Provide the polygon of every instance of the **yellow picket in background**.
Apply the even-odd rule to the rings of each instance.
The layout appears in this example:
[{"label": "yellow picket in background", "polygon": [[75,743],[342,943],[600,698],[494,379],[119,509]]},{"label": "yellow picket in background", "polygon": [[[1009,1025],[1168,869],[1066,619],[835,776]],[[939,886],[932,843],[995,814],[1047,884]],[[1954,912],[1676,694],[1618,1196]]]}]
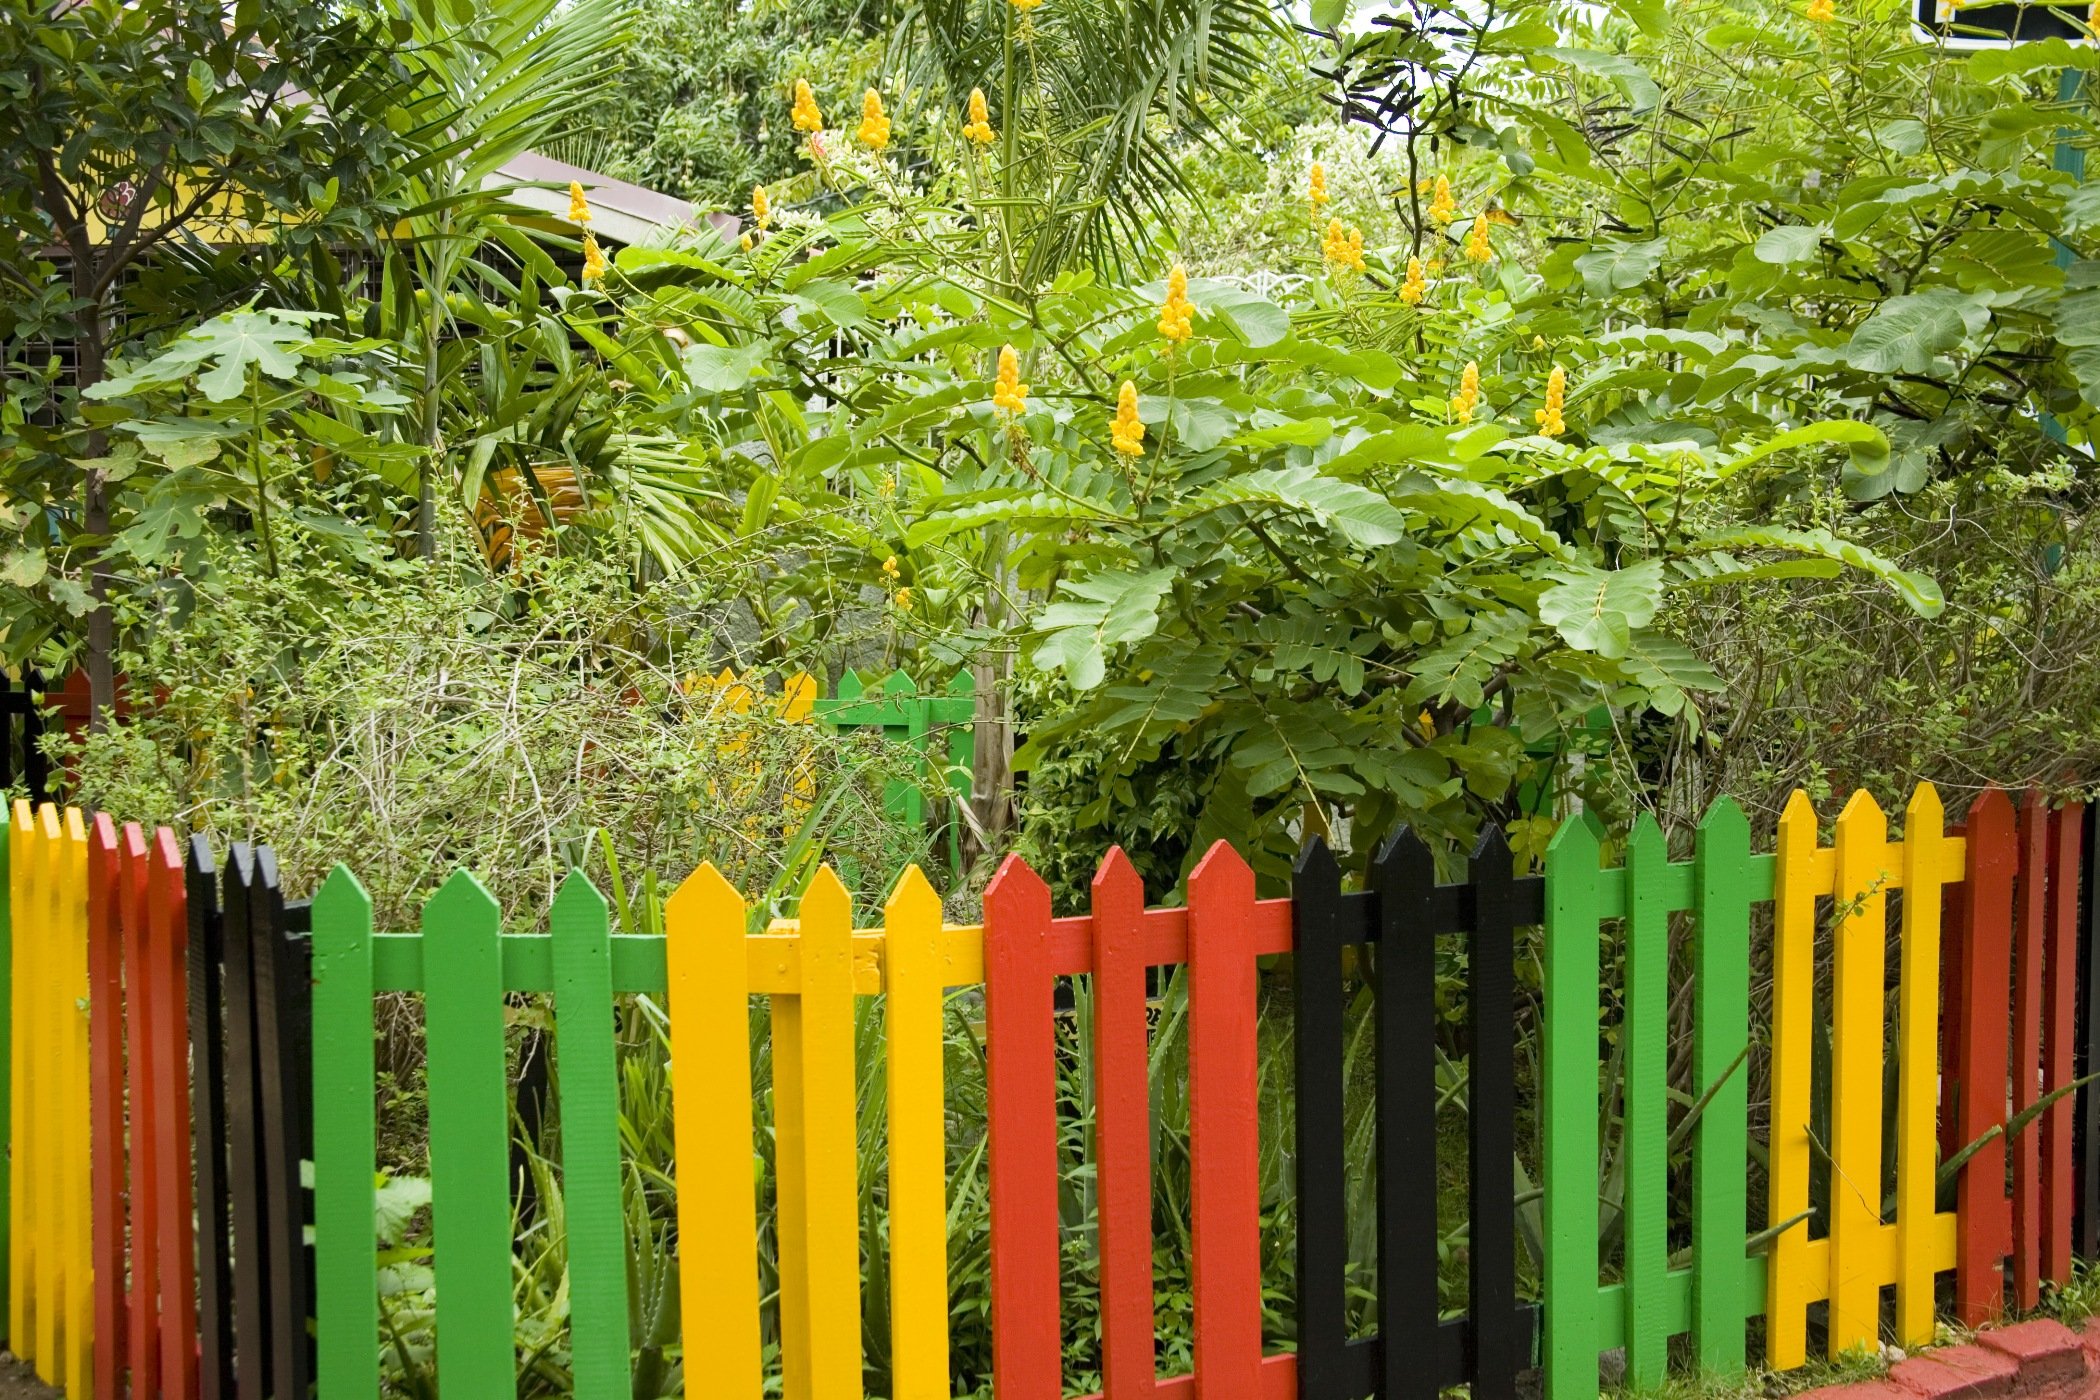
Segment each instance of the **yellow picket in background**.
[{"label": "yellow picket in background", "polygon": [[917,866],[907,869],[887,904],[883,928],[855,930],[848,892],[829,868],[820,871],[802,900],[799,919],[747,937],[748,905],[712,866],[704,865],[682,884],[666,905],[666,936],[681,1252],[683,1323],[688,1354],[709,1356],[711,1378],[730,1394],[757,1394],[761,1375],[749,996],[770,997],[784,1394],[788,1400],[861,1400],[862,1356],[857,1320],[861,1312],[855,1081],[855,999],[884,993],[889,1181],[889,1266],[893,1400],[940,1400],[949,1387],[943,1007],[946,988],[982,980],[981,930],[943,926],[939,898]]},{"label": "yellow picket in background", "polygon": [[[1945,834],[1942,804],[1931,784],[1919,784],[1908,808],[1903,841],[1889,842],[1886,817],[1866,791],[1855,792],[1837,822],[1833,847],[1818,847],[1816,817],[1805,794],[1795,792],[1780,819],[1776,844],[1769,1221],[1791,1223],[1775,1239],[1768,1261],[1768,1365],[1778,1370],[1805,1364],[1807,1305],[1829,1299],[1829,1354],[1878,1340],[1879,1289],[1895,1284],[1897,1340],[1908,1347],[1933,1338],[1933,1275],[1956,1264],[1956,1215],[1933,1210],[1936,1144],[1941,887],[1961,881],[1967,843]],[[1831,1077],[1831,1209],[1828,1239],[1809,1240],[1810,1116],[1817,904],[1826,897],[1834,906]],[[1881,1219],[1882,1103],[1887,892],[1903,888],[1896,1043],[1900,1054],[1896,1119],[1896,1219]]]},{"label": "yellow picket in background", "polygon": [[90,1394],[93,1320],[91,1257],[87,927],[87,830],[81,811],[17,801],[13,808],[9,879],[13,924],[12,1106],[13,1194],[10,1203],[10,1348],[33,1365],[39,1377],[77,1397]]}]

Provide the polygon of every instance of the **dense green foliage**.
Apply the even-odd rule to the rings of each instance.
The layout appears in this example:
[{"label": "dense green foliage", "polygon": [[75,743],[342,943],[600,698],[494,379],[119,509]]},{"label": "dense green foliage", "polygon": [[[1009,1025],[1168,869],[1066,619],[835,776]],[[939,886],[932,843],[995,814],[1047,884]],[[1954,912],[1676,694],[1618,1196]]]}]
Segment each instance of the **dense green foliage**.
[{"label": "dense green foliage", "polygon": [[[1832,15],[1711,0],[1311,10],[1312,34],[1251,0],[925,0],[881,6],[527,0],[334,12],[89,2],[0,9],[0,85],[27,114],[0,179],[0,658],[132,674],[135,713],[74,755],[85,800],[275,842],[297,879],[352,849],[388,920],[404,922],[452,864],[473,865],[523,927],[573,863],[607,885],[625,929],[654,928],[662,884],[709,858],[780,913],[819,858],[846,861],[866,902],[927,837],[881,817],[885,783],[943,784],[880,744],[738,709],[701,677],[898,668],[977,676],[975,855],[1022,849],[1073,903],[1109,843],[1129,845],[1158,899],[1213,839],[1236,842],[1275,888],[1304,834],[1328,833],[1353,871],[1402,823],[1457,851],[1497,820],[1528,857],[1575,797],[1620,827],[1646,809],[1680,832],[1723,790],[1767,818],[1790,792],[1868,787],[1893,808],[1914,779],[2078,786],[2095,767],[2100,582],[2089,466],[2100,417],[2100,197],[2060,168],[2097,130],[2059,75],[2100,69],[2100,47],[2053,41],[1967,56],[1920,37],[1890,0],[1836,0]],[[766,191],[746,237],[671,231],[575,278],[579,229],[522,213],[496,172],[531,147],[736,210]],[[677,1386],[663,1041],[657,1008],[635,1003],[622,1034],[643,1385]],[[430,1286],[417,1185],[418,1018],[406,1001],[389,1011],[388,1295],[399,1393],[427,1393]],[[956,1376],[975,1386],[986,1372],[979,1004],[953,1000],[949,1042]],[[517,1275],[526,1394],[562,1394],[566,1322],[558,1177],[542,1163]],[[1093,1368],[1085,989],[1066,1028],[1072,1374]],[[1173,1299],[1188,1197],[1175,987],[1155,1034],[1160,1278]],[[883,1261],[880,1056],[862,1055],[864,1244],[874,1291]],[[1289,1162],[1263,1161],[1269,1284],[1288,1291]],[[1440,985],[1442,1088],[1455,1117],[1467,1084],[1457,966]],[[1365,1168],[1366,990],[1352,1009],[1352,1164]],[[141,225],[108,238],[88,210],[120,186]],[[1263,1141],[1288,1142],[1289,1096],[1266,1087]],[[867,1321],[871,1389],[888,1384],[879,1298]],[[521,1075],[546,1020],[528,1005],[515,1010]],[[1465,1240],[1451,1235],[1443,1285],[1462,1297]],[[987,860],[947,891],[965,917]]]}]

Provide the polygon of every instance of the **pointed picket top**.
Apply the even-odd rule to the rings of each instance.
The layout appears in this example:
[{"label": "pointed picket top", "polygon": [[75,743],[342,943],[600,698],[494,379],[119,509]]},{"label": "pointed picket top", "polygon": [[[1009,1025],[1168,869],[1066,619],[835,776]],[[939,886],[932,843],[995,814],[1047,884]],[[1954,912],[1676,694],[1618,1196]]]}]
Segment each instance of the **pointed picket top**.
[{"label": "pointed picket top", "polygon": [[167,826],[159,826],[154,829],[152,853],[159,863],[171,870],[180,870],[182,866],[180,844],[175,832]]},{"label": "pointed picket top", "polygon": [[1944,831],[1945,819],[1944,804],[1934,785],[1928,781],[1920,781],[1915,787],[1905,810],[1906,834],[1913,830],[1929,830],[1936,835]]},{"label": "pointed picket top", "polygon": [[1775,835],[1775,852],[1793,852],[1803,855],[1813,851],[1817,844],[1818,820],[1812,803],[1803,790],[1797,788],[1787,799],[1778,822]]},{"label": "pointed picket top", "polygon": [[61,837],[61,820],[58,809],[52,802],[44,802],[38,812],[38,825],[40,834],[47,840],[56,841]]},{"label": "pointed picket top", "polygon": [[842,920],[850,930],[852,903],[849,891],[828,862],[817,869],[803,895],[799,912],[805,940],[812,925],[828,919]]},{"label": "pointed picket top", "polygon": [[246,841],[234,841],[229,844],[226,865],[221,875],[224,879],[245,890],[251,888],[255,882],[253,848]]},{"label": "pointed picket top", "polygon": [[1020,854],[1008,854],[986,889],[985,903],[988,908],[996,901],[1004,904],[1025,903],[1039,900],[1047,907],[1050,893],[1048,885]]},{"label": "pointed picket top", "polygon": [[[498,916],[498,904],[486,889],[467,869],[459,868],[424,902],[422,923],[425,932],[482,922],[493,922]],[[238,862],[242,848],[237,844],[234,848]]]},{"label": "pointed picket top", "polygon": [[743,896],[711,862],[703,862],[674,889],[666,902],[666,935],[675,942],[697,936],[724,947],[745,937],[748,910]]},{"label": "pointed picket top", "polygon": [[1993,785],[1985,788],[1972,802],[1967,812],[1966,821],[1972,833],[1981,824],[2010,829],[2015,815],[2011,801],[2005,791]]},{"label": "pointed picket top", "polygon": [[941,898],[919,865],[914,863],[907,866],[897,879],[884,905],[886,919],[893,925],[906,918],[925,918],[929,912],[936,925],[941,921]]},{"label": "pointed picket top", "polygon": [[1586,810],[1573,819],[1563,822],[1548,843],[1545,857],[1550,864],[1566,865],[1587,860],[1585,868],[1595,868],[1598,863],[1602,839],[1602,828],[1593,813]]},{"label": "pointed picket top", "polygon": [[818,691],[817,681],[808,672],[796,672],[785,680],[781,702],[781,717],[788,722],[800,722],[810,718]]},{"label": "pointed picket top", "polygon": [[1841,811],[1838,820],[1841,827],[1848,821],[1856,821],[1869,824],[1879,818],[1885,825],[1886,816],[1879,804],[1868,789],[1860,788],[1855,790]]},{"label": "pointed picket top", "polygon": [[254,847],[255,876],[258,887],[274,891],[278,890],[280,885],[279,867],[273,847],[265,843]]},{"label": "pointed picket top", "polygon": [[1134,902],[1139,911],[1143,909],[1145,894],[1142,876],[1121,845],[1111,847],[1101,860],[1090,886],[1094,903],[1097,907],[1107,899],[1122,903]]},{"label": "pointed picket top", "polygon": [[974,696],[976,692],[976,683],[974,675],[967,667],[956,672],[943,687],[945,693],[952,696]]},{"label": "pointed picket top", "polygon": [[137,859],[144,859],[148,852],[149,844],[143,828],[139,822],[127,822],[122,829],[121,847],[128,858]]},{"label": "pointed picket top", "polygon": [[1252,899],[1254,882],[1252,868],[1230,843],[1221,839],[1213,843],[1187,877],[1188,900],[1193,905],[1201,891],[1219,899]]},{"label": "pointed picket top", "polygon": [[903,697],[916,696],[921,691],[917,679],[907,670],[901,668],[894,671],[875,687],[876,693],[894,697]]},{"label": "pointed picket top", "polygon": [[1339,885],[1340,868],[1325,838],[1317,833],[1306,839],[1293,866],[1293,885],[1302,883],[1321,888],[1333,888]]},{"label": "pointed picket top", "polygon": [[562,882],[550,912],[550,932],[557,938],[574,938],[594,921],[608,922],[610,907],[605,898],[580,868],[572,868]]},{"label": "pointed picket top", "polygon": [[[193,833],[188,840],[186,848],[186,867],[189,872],[206,881],[215,881],[217,876],[217,866],[209,840],[203,833]],[[348,875],[348,870],[339,865],[337,869]],[[357,884],[353,876],[352,883]],[[362,886],[358,889],[362,895]]]},{"label": "pointed picket top", "polygon": [[[324,879],[313,897],[313,909],[316,922],[323,923],[338,919],[348,922],[361,919],[369,922],[372,909],[371,898],[358,878],[346,864],[337,863]],[[192,858],[197,855],[197,846],[192,845]]]},{"label": "pointed picket top", "polygon": [[1429,846],[1411,826],[1403,825],[1393,832],[1374,858],[1371,873],[1375,887],[1381,890],[1420,890],[1426,893],[1435,882],[1434,856]]},{"label": "pointed picket top", "polygon": [[1712,801],[1697,827],[1698,833],[1705,838],[1732,838],[1741,832],[1741,849],[1747,852],[1749,821],[1740,805],[1730,796],[1724,795]]},{"label": "pointed picket top", "polygon": [[848,669],[841,676],[834,693],[834,698],[839,701],[849,701],[861,699],[865,690],[864,683],[856,671]]},{"label": "pointed picket top", "polygon": [[89,827],[90,839],[96,847],[113,852],[118,849],[116,825],[113,818],[109,813],[98,810],[93,814]]},{"label": "pointed picket top", "polygon": [[[1484,867],[1492,868],[1498,876],[1507,876],[1512,868],[1511,850],[1505,833],[1499,823],[1490,823],[1481,832],[1468,858],[1477,878],[1477,870]],[[1653,825],[1653,819],[1642,813]]]}]

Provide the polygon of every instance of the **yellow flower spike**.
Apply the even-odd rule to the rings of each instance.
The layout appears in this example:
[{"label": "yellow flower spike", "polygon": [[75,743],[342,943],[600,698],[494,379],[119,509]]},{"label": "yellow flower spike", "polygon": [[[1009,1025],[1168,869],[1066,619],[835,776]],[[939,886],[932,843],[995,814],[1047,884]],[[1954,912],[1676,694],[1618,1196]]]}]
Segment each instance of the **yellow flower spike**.
[{"label": "yellow flower spike", "polygon": [[758,229],[763,232],[770,227],[771,211],[769,199],[763,185],[754,185],[751,198],[751,209]]},{"label": "yellow flower spike", "polygon": [[884,574],[893,580],[899,578],[901,572],[895,555],[889,555],[883,562],[881,567]]},{"label": "yellow flower spike", "polygon": [[570,223],[581,226],[590,224],[592,216],[584,190],[580,182],[572,181],[569,186],[569,204],[568,219]]},{"label": "yellow flower spike", "polygon": [[1431,218],[1441,225],[1448,225],[1457,218],[1457,205],[1447,177],[1440,175],[1436,177],[1432,201],[1427,212]]},{"label": "yellow flower spike", "polygon": [[1020,381],[1020,370],[1017,352],[1011,344],[1006,344],[999,353],[997,374],[992,401],[999,410],[1016,415],[1025,411],[1028,386]]},{"label": "yellow flower spike", "polygon": [[1308,182],[1308,195],[1312,213],[1316,218],[1321,207],[1332,200],[1327,189],[1326,173],[1322,163],[1314,162],[1311,167]]},{"label": "yellow flower spike", "polygon": [[1042,0],[1012,0],[1013,8],[1024,15],[1041,6]]},{"label": "yellow flower spike", "polygon": [[795,83],[791,119],[794,129],[814,134],[823,131],[823,119],[808,82],[798,78]]},{"label": "yellow flower spike", "polygon": [[1169,272],[1167,294],[1157,326],[1161,336],[1171,344],[1187,341],[1192,334],[1192,319],[1195,309],[1187,297],[1187,274],[1184,266],[1177,262]]},{"label": "yellow flower spike", "polygon": [[1566,389],[1566,370],[1556,363],[1549,373],[1546,389],[1544,407],[1534,412],[1534,419],[1542,436],[1557,437],[1567,432],[1563,415]]},{"label": "yellow flower spike", "polygon": [[1351,226],[1346,226],[1338,219],[1331,219],[1322,242],[1323,257],[1332,266],[1341,270],[1364,271],[1365,265],[1362,253],[1363,243],[1361,230]]},{"label": "yellow flower spike", "polygon": [[1542,351],[1548,348],[1548,343],[1542,334],[1535,334],[1531,347],[1535,351]]},{"label": "yellow flower spike", "polygon": [[912,589],[905,587],[897,590],[893,596],[894,605],[902,612],[909,613],[913,607]]},{"label": "yellow flower spike", "polygon": [[1827,24],[1836,20],[1836,12],[1834,0],[1810,0],[1806,12],[1806,17],[1809,21],[1819,24]]},{"label": "yellow flower spike", "polygon": [[608,269],[609,264],[595,238],[594,234],[586,231],[583,241],[584,261],[582,272],[582,280],[587,283],[601,281]]},{"label": "yellow flower spike", "polygon": [[752,234],[747,231],[742,234],[739,240],[739,246],[742,251],[747,253],[753,250],[754,242]]},{"label": "yellow flower spike", "polygon": [[1476,362],[1468,361],[1463,370],[1458,394],[1450,402],[1451,415],[1455,421],[1461,424],[1470,424],[1480,397],[1479,370]]},{"label": "yellow flower spike", "polygon": [[1134,384],[1126,379],[1120,386],[1117,412],[1111,427],[1112,444],[1116,452],[1129,456],[1142,455],[1145,427],[1138,414],[1138,399]]},{"label": "yellow flower spike", "polygon": [[859,140],[871,149],[879,151],[885,149],[890,140],[891,124],[885,113],[879,92],[873,88],[865,90],[862,106],[862,119],[856,133]]},{"label": "yellow flower spike", "polygon": [[1476,216],[1464,244],[1463,253],[1469,261],[1485,264],[1493,259],[1494,251],[1490,236],[1490,222],[1484,213]]},{"label": "yellow flower spike", "polygon": [[1400,300],[1409,305],[1419,305],[1425,298],[1427,291],[1424,267],[1420,258],[1412,256],[1408,259],[1406,277],[1398,293]]},{"label": "yellow flower spike", "polygon": [[967,121],[962,130],[963,137],[981,146],[990,146],[995,140],[995,134],[989,122],[988,106],[982,88],[973,88],[969,97]]}]

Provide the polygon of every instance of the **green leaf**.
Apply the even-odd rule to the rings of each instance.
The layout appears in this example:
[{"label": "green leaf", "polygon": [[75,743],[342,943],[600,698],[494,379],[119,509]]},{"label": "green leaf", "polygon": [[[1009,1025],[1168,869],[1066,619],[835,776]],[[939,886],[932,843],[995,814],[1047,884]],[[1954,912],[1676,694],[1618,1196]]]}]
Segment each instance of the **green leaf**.
[{"label": "green leaf", "polygon": [[1780,265],[1789,265],[1809,260],[1818,252],[1821,241],[1828,233],[1828,229],[1819,225],[1778,225],[1766,231],[1754,245],[1755,256],[1763,262]]},{"label": "green leaf", "polygon": [[1626,56],[1576,48],[1556,47],[1538,51],[1587,72],[1610,78],[1620,87],[1636,116],[1652,111],[1660,103],[1661,91],[1659,85],[1641,66]]},{"label": "green leaf", "polygon": [[1664,561],[1652,558],[1622,569],[1608,571],[1579,566],[1558,568],[1549,575],[1562,581],[1539,595],[1538,616],[1546,625],[1552,626],[1570,647],[1611,659],[1625,658],[1634,630],[1648,625],[1661,605]]},{"label": "green leaf", "polygon": [[1842,352],[1844,362],[1857,369],[1878,373],[1929,373],[1937,357],[1959,346],[1967,334],[1981,330],[1989,318],[1988,308],[1980,298],[1965,295],[1950,288],[1939,287],[1887,300],[1855,332]]},{"label": "green leaf", "polygon": [[1230,324],[1237,337],[1250,347],[1261,348],[1275,345],[1290,332],[1289,314],[1275,304],[1244,289],[1225,282],[1198,278],[1189,283],[1189,298],[1201,314],[1220,316]]},{"label": "green leaf", "polygon": [[1944,608],[1944,599],[1938,584],[1928,576],[1904,570],[1872,549],[1837,538],[1826,530],[1796,530],[1767,526],[1743,526],[1705,536],[1692,543],[1695,550],[1732,552],[1748,549],[1762,549],[1824,557],[1857,568],[1887,583],[1920,617],[1937,617]]},{"label": "green leaf", "polygon": [[757,372],[769,347],[763,342],[754,342],[739,346],[692,345],[681,351],[680,360],[689,381],[696,391],[706,393],[728,393],[745,387]]},{"label": "green leaf", "polygon": [[1150,636],[1158,626],[1158,605],[1181,571],[1168,567],[1140,573],[1106,571],[1081,580],[1065,580],[1061,593],[1077,600],[1052,603],[1038,618],[1035,630],[1048,634],[1032,653],[1032,663],[1047,671],[1063,671],[1073,687],[1083,692],[1099,685],[1105,676],[1108,649]]},{"label": "green leaf", "polygon": [[1638,287],[1655,273],[1661,262],[1668,240],[1660,239],[1641,243],[1613,243],[1575,258],[1574,265],[1582,277],[1587,291],[1596,296],[1607,296],[1613,292]]},{"label": "green leaf", "polygon": [[1885,434],[1873,424],[1848,420],[1827,420],[1787,430],[1733,455],[1718,466],[1713,477],[1717,481],[1725,481],[1743,468],[1780,452],[1814,444],[1844,444],[1850,448],[1852,468],[1864,475],[1874,475],[1885,469],[1889,461],[1890,445]]},{"label": "green leaf", "polygon": [[35,587],[47,574],[47,560],[45,551],[39,548],[17,548],[0,559],[0,581],[24,589]]}]

